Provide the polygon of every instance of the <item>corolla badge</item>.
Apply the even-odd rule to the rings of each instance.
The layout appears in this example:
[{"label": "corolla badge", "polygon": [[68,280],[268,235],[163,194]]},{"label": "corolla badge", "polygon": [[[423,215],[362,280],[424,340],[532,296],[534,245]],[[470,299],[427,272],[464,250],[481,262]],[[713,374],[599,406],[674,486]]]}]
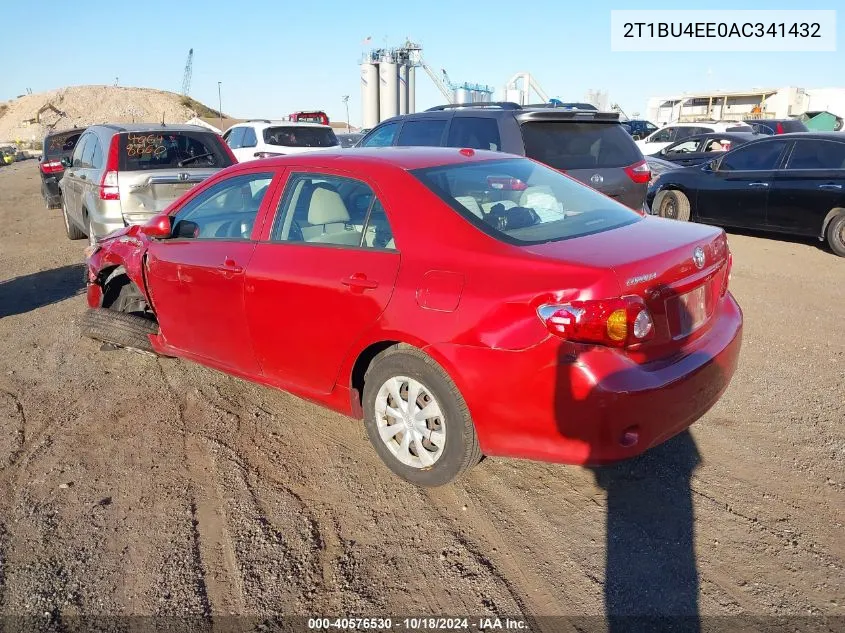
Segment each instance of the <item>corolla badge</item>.
[{"label": "corolla badge", "polygon": [[626,281],[626,286],[631,286],[653,280],[657,277],[657,272],[651,272],[646,274],[636,276],[631,278]]},{"label": "corolla badge", "polygon": [[703,249],[699,246],[694,250],[693,257],[693,261],[696,267],[699,269],[703,268],[705,261],[705,253]]},{"label": "corolla badge", "polygon": [[596,173],[590,179],[590,181],[594,184],[600,184],[603,182],[604,178],[600,174]]}]

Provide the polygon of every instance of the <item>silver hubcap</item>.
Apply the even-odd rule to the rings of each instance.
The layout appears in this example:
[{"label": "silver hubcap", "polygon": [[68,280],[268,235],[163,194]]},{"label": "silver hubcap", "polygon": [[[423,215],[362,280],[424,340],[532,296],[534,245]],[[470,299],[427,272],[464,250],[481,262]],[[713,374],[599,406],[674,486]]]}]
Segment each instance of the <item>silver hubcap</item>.
[{"label": "silver hubcap", "polygon": [[381,439],[392,453],[401,463],[414,468],[424,469],[433,466],[441,456],[445,445],[445,420],[440,407],[433,394],[420,381],[404,376],[397,376],[387,380],[381,387],[376,397],[375,406],[375,414],[377,427]]}]

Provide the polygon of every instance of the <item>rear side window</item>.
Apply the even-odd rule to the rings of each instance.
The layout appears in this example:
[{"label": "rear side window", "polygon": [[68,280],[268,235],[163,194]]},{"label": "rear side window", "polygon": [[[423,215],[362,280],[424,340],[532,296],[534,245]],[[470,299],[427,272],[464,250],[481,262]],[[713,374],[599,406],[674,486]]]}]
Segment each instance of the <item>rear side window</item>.
[{"label": "rear side window", "polygon": [[787,169],[845,169],[845,143],[825,141],[800,141],[796,142],[787,164]]},{"label": "rear side window", "polygon": [[776,168],[781,154],[786,145],[786,141],[768,141],[742,147],[726,155],[719,164],[719,170],[734,171],[748,171],[771,170]]},{"label": "rear side window", "polygon": [[264,129],[263,134],[264,142],[269,145],[293,147],[333,147],[339,144],[337,137],[331,128],[303,126],[275,126]]},{"label": "rear side window", "polygon": [[447,147],[466,147],[470,148],[497,151],[501,150],[501,145],[497,119],[492,118],[470,117],[456,117],[452,119],[447,140]]},{"label": "rear side window", "polygon": [[82,133],[78,131],[50,136],[45,139],[44,155],[48,158],[70,155],[72,153]]},{"label": "rear side window", "polygon": [[241,142],[241,147],[255,147],[257,144],[257,137],[253,128],[249,127],[244,128],[243,138]]},{"label": "rear side window", "polygon": [[226,141],[230,148],[235,149],[241,148],[244,135],[245,127],[237,127],[232,129],[228,132],[226,137]]},{"label": "rear side window", "polygon": [[448,165],[415,170],[410,172],[455,210],[481,230],[503,241],[515,244],[534,244],[572,238],[613,229],[643,219],[636,212],[584,185],[546,166],[521,158]]},{"label": "rear side window", "polygon": [[399,135],[397,145],[402,146],[440,146],[447,120],[441,119],[422,119],[424,120],[406,121]]},{"label": "rear side window", "polygon": [[130,171],[187,168],[220,168],[227,167],[233,163],[219,137],[213,133],[197,132],[173,132],[164,130],[151,132],[134,132],[120,134],[119,157],[119,170]]},{"label": "rear side window", "polygon": [[526,155],[557,169],[579,169],[619,167],[629,166],[641,160],[642,156],[630,135],[619,124],[577,122],[527,122],[521,126]]},{"label": "rear side window", "polygon": [[392,145],[399,127],[399,122],[392,122],[384,125],[375,130],[366,138],[361,143],[361,147],[383,147]]}]

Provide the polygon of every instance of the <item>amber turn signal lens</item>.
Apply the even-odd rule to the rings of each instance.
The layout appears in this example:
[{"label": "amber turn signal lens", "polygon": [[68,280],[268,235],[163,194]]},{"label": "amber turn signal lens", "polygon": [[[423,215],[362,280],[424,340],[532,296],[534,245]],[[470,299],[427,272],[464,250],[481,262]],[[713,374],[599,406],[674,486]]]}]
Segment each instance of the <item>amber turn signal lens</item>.
[{"label": "amber turn signal lens", "polygon": [[624,341],[627,337],[627,314],[625,309],[618,309],[611,313],[607,320],[607,334],[610,339],[616,341]]}]

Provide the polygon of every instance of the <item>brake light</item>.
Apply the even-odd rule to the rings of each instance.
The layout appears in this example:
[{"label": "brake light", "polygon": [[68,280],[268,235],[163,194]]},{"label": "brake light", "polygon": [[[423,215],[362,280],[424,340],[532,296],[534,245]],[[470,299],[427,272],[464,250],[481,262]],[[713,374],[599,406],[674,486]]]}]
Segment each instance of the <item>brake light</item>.
[{"label": "brake light", "polygon": [[111,140],[105,170],[99,186],[99,196],[101,200],[120,200],[120,193],[118,185],[118,169],[119,135],[114,135]]},{"label": "brake light", "polygon": [[491,176],[487,178],[488,186],[492,189],[498,190],[515,191],[523,191],[527,189],[529,185],[517,178],[509,177],[501,177]]},{"label": "brake light", "polygon": [[48,174],[63,172],[64,168],[63,164],[59,161],[48,161],[40,164],[40,168],[43,173]]},{"label": "brake light", "polygon": [[731,275],[732,267],[732,253],[728,251],[725,267],[720,296],[724,296],[727,292]]},{"label": "brake light", "polygon": [[267,158],[279,156],[283,156],[284,154],[283,153],[265,152],[255,152],[254,155],[255,158]]},{"label": "brake light", "polygon": [[782,125],[782,123],[778,122],[776,125],[776,134],[782,134],[784,133],[784,129]]},{"label": "brake light", "polygon": [[572,342],[592,343],[616,347],[623,347],[639,344],[654,337],[654,326],[652,318],[642,299],[636,296],[629,296],[620,298],[597,300],[575,301],[564,304],[543,304],[538,309],[538,315],[551,333]]},{"label": "brake light", "polygon": [[651,172],[646,161],[644,160],[624,168],[626,174],[630,177],[632,181],[638,184],[647,184],[651,178]]}]

